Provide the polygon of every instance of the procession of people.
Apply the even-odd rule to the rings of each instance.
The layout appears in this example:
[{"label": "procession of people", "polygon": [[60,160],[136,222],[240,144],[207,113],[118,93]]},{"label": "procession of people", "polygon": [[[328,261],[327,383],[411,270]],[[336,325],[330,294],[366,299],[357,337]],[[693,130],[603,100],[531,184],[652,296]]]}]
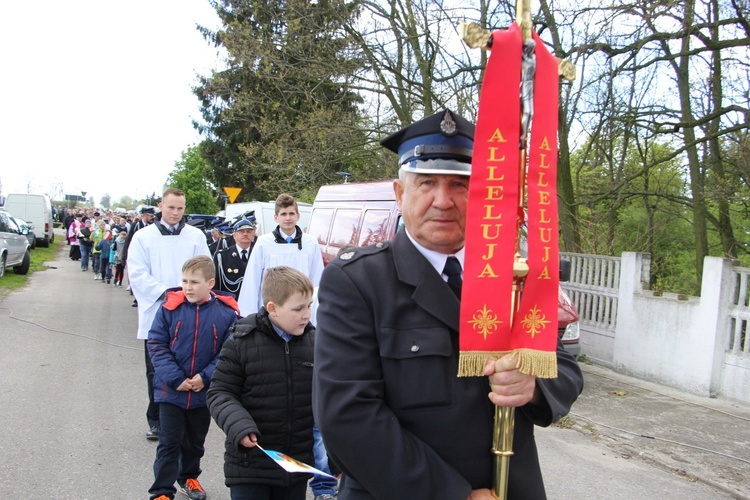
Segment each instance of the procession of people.
[{"label": "procession of people", "polygon": [[[275,228],[257,238],[255,217],[251,212],[218,227],[196,228],[187,223],[185,192],[167,188],[156,213],[149,207],[133,218],[89,209],[68,212],[65,224],[71,259],[80,260],[82,271],[94,270],[95,280],[120,287],[126,278],[138,310],[138,339],[143,340],[148,395],[146,439],[158,442],[150,499],[172,499],[179,491],[194,500],[207,498],[199,479],[203,445],[211,415],[227,434],[224,473],[233,499],[305,499],[308,479],[316,500],[345,499],[491,499],[493,495],[493,455],[487,451],[492,438],[493,407],[518,408],[507,492],[512,499],[542,499],[546,497],[532,427],[547,426],[566,415],[582,389],[583,377],[575,359],[559,345],[554,353],[559,376],[548,380],[520,370],[514,354],[486,360],[482,376],[459,376],[459,318],[466,253],[467,208],[475,125],[448,109],[415,122],[381,141],[384,147],[398,154],[400,171],[393,185],[404,225],[392,241],[346,251],[325,267],[317,239],[301,231],[296,199],[282,192],[275,202]],[[258,445],[268,446],[326,474],[315,475],[284,472]],[[210,324],[198,320],[213,303]],[[221,382],[214,393],[210,380],[216,371]],[[221,327],[213,317],[221,312]]]}]

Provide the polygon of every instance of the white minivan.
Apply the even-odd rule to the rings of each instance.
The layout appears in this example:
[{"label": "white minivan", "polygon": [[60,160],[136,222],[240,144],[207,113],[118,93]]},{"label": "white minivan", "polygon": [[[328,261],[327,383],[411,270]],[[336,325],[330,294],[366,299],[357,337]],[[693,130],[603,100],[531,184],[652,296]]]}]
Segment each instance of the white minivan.
[{"label": "white minivan", "polygon": [[50,243],[54,241],[53,219],[50,200],[47,195],[33,194],[12,193],[7,195],[5,206],[6,211],[14,216],[22,219],[31,224],[35,234],[37,245],[44,247],[48,247]]}]

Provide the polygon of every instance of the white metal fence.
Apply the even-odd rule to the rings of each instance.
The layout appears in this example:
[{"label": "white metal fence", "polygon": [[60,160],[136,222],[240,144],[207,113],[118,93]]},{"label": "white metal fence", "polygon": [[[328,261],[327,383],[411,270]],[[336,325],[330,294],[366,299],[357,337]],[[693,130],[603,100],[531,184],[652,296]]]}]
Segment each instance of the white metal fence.
[{"label": "white metal fence", "polygon": [[750,268],[736,267],[734,269],[735,280],[735,287],[728,313],[729,315],[729,334],[727,337],[727,351],[736,355],[750,355],[750,342],[748,338],[748,322],[750,319],[750,291],[748,288],[748,281],[750,274]]},{"label": "white metal fence", "polygon": [[704,264],[704,276],[700,297],[690,297],[669,293],[658,294],[649,290],[650,258],[648,254],[624,253],[621,258],[561,252],[561,258],[571,262],[571,280],[561,284],[576,306],[580,317],[582,354],[603,365],[702,394],[722,395],[750,403],[750,345],[750,268],[733,267],[730,261],[708,256]]},{"label": "white metal fence", "polygon": [[572,253],[561,253],[561,257],[571,262],[571,274],[570,281],[561,284],[577,307],[581,323],[589,328],[602,332],[610,332],[614,334],[617,322],[618,296],[620,285],[620,258]]}]

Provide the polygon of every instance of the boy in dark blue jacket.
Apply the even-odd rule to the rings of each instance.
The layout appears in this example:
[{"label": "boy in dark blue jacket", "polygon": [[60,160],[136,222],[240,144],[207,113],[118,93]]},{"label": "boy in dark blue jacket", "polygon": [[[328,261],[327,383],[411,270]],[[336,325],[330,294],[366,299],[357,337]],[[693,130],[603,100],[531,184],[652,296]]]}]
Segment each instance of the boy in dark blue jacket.
[{"label": "boy in dark blue jacket", "polygon": [[173,484],[177,481],[180,491],[191,499],[204,500],[206,495],[197,478],[201,471],[200,461],[204,453],[204,443],[211,419],[206,402],[206,393],[223,345],[229,334],[229,329],[237,320],[239,308],[231,294],[213,291],[215,268],[211,257],[201,255],[187,260],[182,268],[182,287],[168,290],[165,294],[165,301],[156,316],[149,332],[148,351],[155,369],[154,382],[155,401],[160,404],[160,432],[154,467],[155,480],[149,491],[151,499],[173,499],[177,490]]}]

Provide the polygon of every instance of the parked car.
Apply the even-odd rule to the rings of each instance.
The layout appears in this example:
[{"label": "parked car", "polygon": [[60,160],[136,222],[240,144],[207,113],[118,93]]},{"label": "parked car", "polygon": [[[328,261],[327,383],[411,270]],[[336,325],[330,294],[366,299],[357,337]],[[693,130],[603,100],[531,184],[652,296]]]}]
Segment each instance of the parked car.
[{"label": "parked car", "polygon": [[26,236],[32,250],[36,248],[36,236],[33,230],[33,225],[27,222],[20,218],[11,215],[11,219],[15,222],[18,227],[23,235]]},{"label": "parked car", "polygon": [[0,278],[4,276],[7,267],[13,267],[14,272],[18,274],[24,274],[28,273],[30,262],[30,246],[26,237],[21,234],[21,230],[11,218],[7,212],[0,211]]},{"label": "parked car", "polygon": [[[379,182],[349,183],[322,186],[319,191],[313,204],[309,226],[306,231],[317,238],[326,265],[335,257],[340,249],[346,245],[365,246],[392,239],[403,224],[402,218],[395,199],[392,180]],[[566,349],[577,358],[580,354],[579,333],[579,317],[575,306],[562,288],[558,286],[558,333]],[[561,272],[561,281],[569,280],[569,266],[560,266],[568,269],[567,273]]]},{"label": "parked car", "polygon": [[[576,308],[572,301],[562,287],[558,287],[558,334],[565,348],[569,352],[577,359],[581,354],[580,339],[579,315]],[[566,277],[565,281],[570,279]]]}]

